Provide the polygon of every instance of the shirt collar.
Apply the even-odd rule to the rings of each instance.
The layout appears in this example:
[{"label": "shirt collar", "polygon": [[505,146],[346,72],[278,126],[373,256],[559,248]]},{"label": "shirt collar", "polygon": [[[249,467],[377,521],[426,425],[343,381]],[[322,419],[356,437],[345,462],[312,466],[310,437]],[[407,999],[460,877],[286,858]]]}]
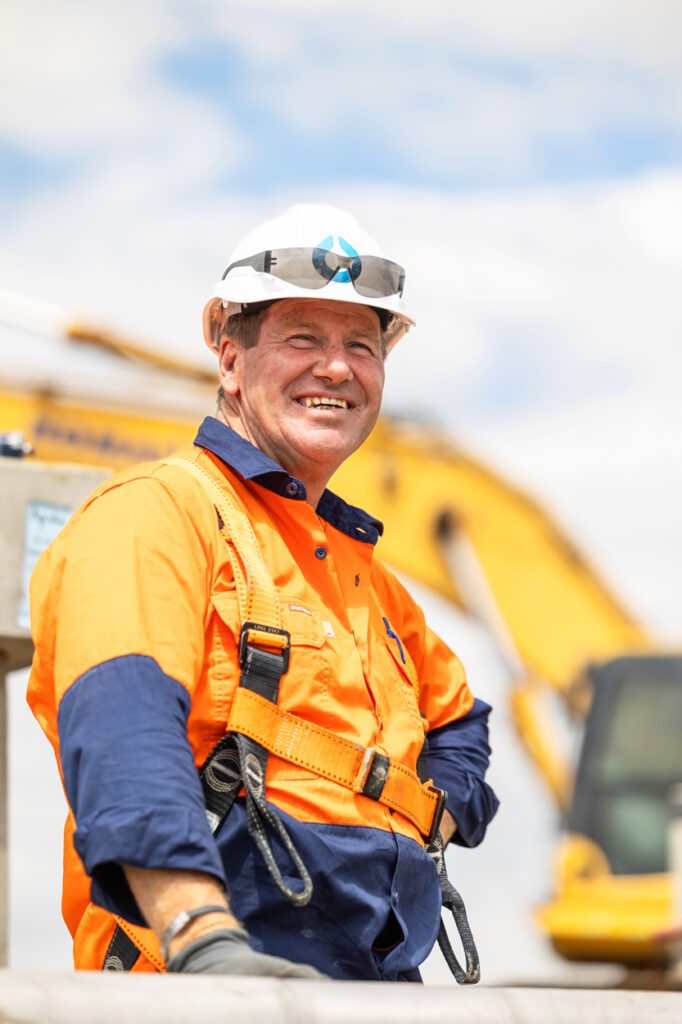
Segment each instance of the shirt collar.
[{"label": "shirt collar", "polygon": [[[307,498],[305,485],[298,479],[292,476],[272,459],[224,423],[213,417],[206,417],[199,428],[194,444],[210,451],[245,480],[252,480],[284,498],[303,501]],[[356,540],[375,544],[383,531],[383,524],[362,510],[351,505],[326,488],[316,510],[319,516],[335,528]]]}]

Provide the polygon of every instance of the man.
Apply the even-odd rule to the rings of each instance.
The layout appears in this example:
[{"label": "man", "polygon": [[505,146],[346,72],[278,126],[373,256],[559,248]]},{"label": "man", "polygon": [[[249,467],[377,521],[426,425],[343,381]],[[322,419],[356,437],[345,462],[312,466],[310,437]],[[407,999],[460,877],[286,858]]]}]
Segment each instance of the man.
[{"label": "man", "polygon": [[404,273],[352,219],[330,207],[296,207],[244,239],[203,313],[205,339],[218,356],[220,387],[217,417],[204,420],[192,450],[119,474],[96,491],[40,560],[32,582],[32,620],[36,650],[28,700],[56,750],[71,811],[65,838],[64,916],[73,934],[75,967],[264,974],[414,981],[438,933],[441,899],[438,871],[425,849],[437,838],[442,789],[448,793],[439,836],[470,847],[480,842],[498,804],[486,782],[488,705],[474,700],[457,657],[426,627],[421,610],[373,553],[382,525],[325,489],[334,471],[367,437],[379,415],[386,354],[412,324],[403,307]]}]

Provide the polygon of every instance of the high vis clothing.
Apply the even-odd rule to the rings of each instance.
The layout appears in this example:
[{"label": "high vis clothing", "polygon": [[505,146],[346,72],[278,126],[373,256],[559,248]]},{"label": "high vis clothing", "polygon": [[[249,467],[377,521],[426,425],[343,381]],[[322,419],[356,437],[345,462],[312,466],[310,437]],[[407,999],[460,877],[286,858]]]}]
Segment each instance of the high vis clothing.
[{"label": "high vis clothing", "polygon": [[[203,871],[225,883],[233,912],[247,928],[253,948],[310,964],[336,978],[411,978],[435,941],[440,917],[440,889],[419,822],[411,815],[322,774],[312,761],[288,759],[283,747],[267,756],[266,797],[278,810],[311,876],[314,894],[305,907],[284,901],[248,833],[243,799],[238,799],[215,836],[211,835],[197,771],[225,731],[238,707],[240,612],[233,560],[216,509],[198,479],[173,460],[139,466],[113,477],[93,493],[38,562],[31,584],[32,629],[36,648],[28,701],[56,751],[71,812],[65,831],[63,913],[74,938],[75,966],[101,970],[117,921],[142,952],[134,970],[164,969],[155,937],[145,926],[120,865]],[[382,525],[326,490],[316,510],[306,502],[304,485],[216,419],[203,423],[194,446],[181,453],[224,489],[249,522],[277,593],[283,629],[290,633],[291,651],[275,712],[377,753],[413,775],[426,733],[429,741],[428,769],[436,786],[448,791],[448,807],[458,824],[456,843],[477,845],[496,810],[498,801],[486,783],[488,706],[472,697],[459,660],[426,626],[420,609],[373,553]],[[283,875],[296,887],[288,855],[274,836],[272,852]]]}]

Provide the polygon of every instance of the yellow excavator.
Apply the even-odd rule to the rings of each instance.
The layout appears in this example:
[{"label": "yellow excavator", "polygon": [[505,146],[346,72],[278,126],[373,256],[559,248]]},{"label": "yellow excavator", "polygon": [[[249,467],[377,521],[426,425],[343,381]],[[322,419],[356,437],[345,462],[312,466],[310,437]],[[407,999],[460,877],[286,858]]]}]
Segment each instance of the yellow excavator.
[{"label": "yellow excavator", "polygon": [[[331,485],[350,502],[369,509],[387,524],[380,552],[386,562],[480,620],[491,634],[508,669],[513,716],[520,737],[563,815],[566,828],[557,853],[553,899],[537,912],[537,920],[559,953],[570,960],[618,962],[633,967],[662,967],[681,937],[667,855],[670,791],[682,778],[682,657],[660,652],[570,541],[531,498],[466,454],[452,439],[432,427],[383,418],[362,448],[340,469]],[[36,459],[88,463],[116,468],[163,455],[192,440],[201,417],[214,406],[215,379],[211,371],[154,353],[151,349],[12,295],[0,293],[0,342],[9,331],[17,344],[35,348],[31,361],[4,360],[0,369],[0,426],[7,455],[31,448]],[[561,754],[545,703],[553,692],[570,715],[586,723],[577,769]]]}]

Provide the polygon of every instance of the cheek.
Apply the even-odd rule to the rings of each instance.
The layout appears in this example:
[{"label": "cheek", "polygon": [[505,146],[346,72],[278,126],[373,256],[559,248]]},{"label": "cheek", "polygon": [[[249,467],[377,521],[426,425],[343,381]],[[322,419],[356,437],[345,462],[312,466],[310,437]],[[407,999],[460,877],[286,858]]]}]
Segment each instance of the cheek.
[{"label": "cheek", "polygon": [[373,405],[379,405],[382,397],[385,377],[383,364],[365,377],[364,386],[369,402]]}]

